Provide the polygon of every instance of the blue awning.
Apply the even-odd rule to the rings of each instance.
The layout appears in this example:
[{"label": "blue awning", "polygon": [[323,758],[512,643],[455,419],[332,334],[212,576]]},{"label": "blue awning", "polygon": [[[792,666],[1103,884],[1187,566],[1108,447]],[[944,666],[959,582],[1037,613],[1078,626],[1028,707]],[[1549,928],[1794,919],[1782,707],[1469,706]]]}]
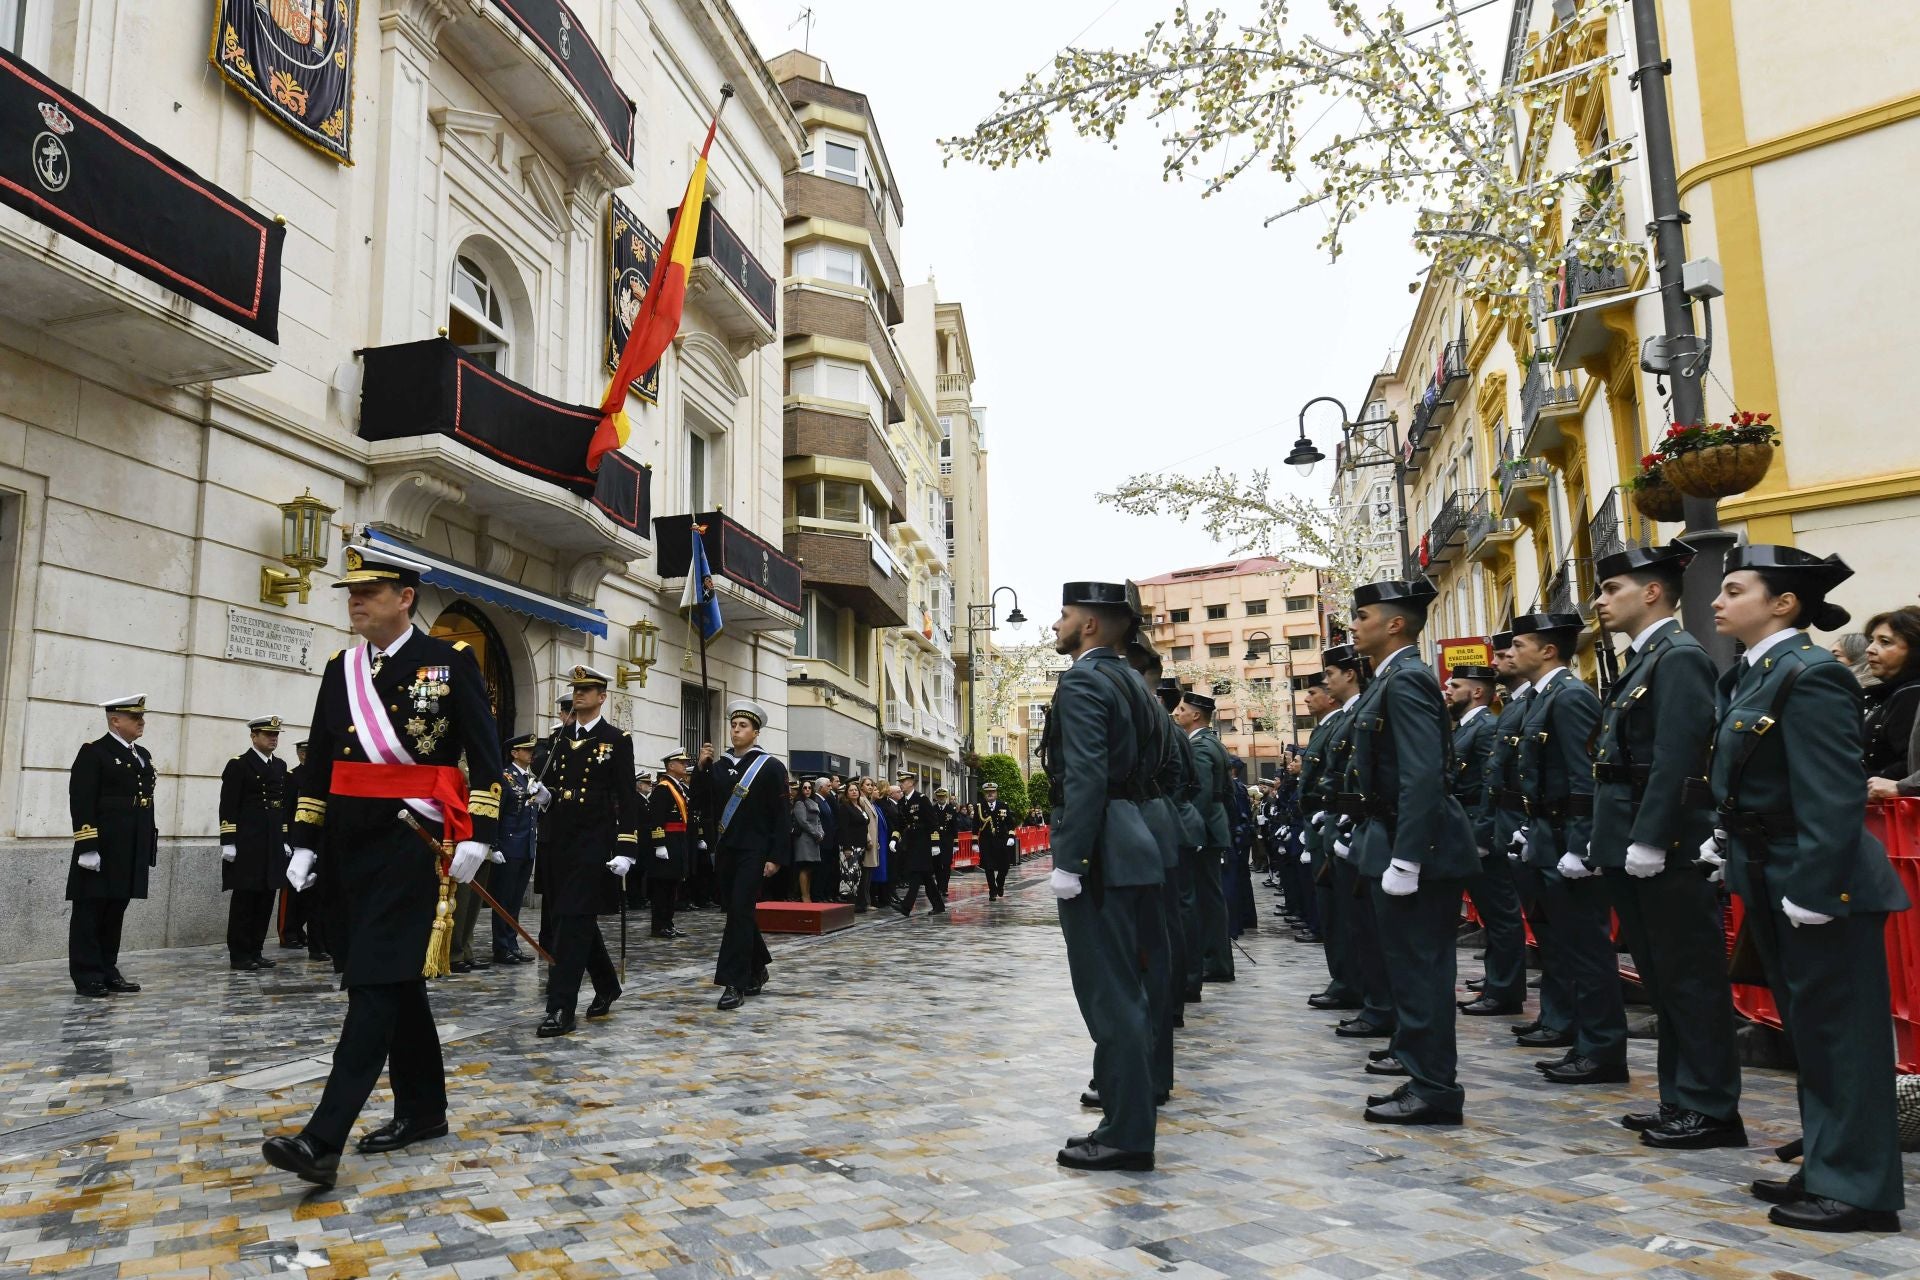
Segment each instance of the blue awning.
[{"label": "blue awning", "polygon": [[602,638],[609,636],[609,619],[597,609],[570,604],[559,599],[492,576],[480,570],[445,559],[402,540],[370,528],[365,531],[370,541],[397,549],[427,566],[421,581],[508,610]]}]

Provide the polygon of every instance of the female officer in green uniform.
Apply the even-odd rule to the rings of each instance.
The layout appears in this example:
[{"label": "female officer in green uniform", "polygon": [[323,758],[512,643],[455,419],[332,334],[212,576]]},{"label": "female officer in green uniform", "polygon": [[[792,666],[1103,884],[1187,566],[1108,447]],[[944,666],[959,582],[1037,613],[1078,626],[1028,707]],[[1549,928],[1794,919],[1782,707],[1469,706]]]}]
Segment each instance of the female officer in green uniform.
[{"label": "female officer in green uniform", "polygon": [[1884,931],[1887,914],[1909,906],[1882,848],[1864,829],[1864,795],[1858,783],[1862,716],[1859,689],[1850,671],[1799,629],[1840,630],[1849,615],[1825,596],[1853,573],[1838,557],[1818,558],[1795,548],[1759,544],[1728,553],[1721,592],[1713,605],[1717,630],[1742,642],[1746,652],[1719,683],[1712,774],[1720,826],[1700,850],[1704,861],[1724,864],[1730,886],[1746,905],[1747,923],[1799,1061],[1799,1098],[1804,1137],[1804,1167],[1788,1181],[1756,1180],[1752,1194],[1774,1204],[1769,1219],[1779,1225],[1823,1231],[1896,1231],[1903,1195],[1894,1088],[1894,1049]]}]

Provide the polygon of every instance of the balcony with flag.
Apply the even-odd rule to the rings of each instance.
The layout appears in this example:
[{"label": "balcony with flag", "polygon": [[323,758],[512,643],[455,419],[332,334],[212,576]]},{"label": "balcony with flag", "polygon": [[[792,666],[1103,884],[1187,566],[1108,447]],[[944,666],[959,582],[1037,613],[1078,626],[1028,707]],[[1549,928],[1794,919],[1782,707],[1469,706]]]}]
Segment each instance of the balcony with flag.
[{"label": "balcony with flag", "polygon": [[720,511],[662,517],[653,520],[664,593],[685,601],[694,552],[693,526],[697,522],[704,530],[701,542],[709,567],[724,629],[744,632],[800,628],[802,596],[800,567],[778,548]]},{"label": "balcony with flag", "polygon": [[10,122],[0,137],[15,140],[0,149],[0,295],[19,347],[67,367],[102,360],[160,384],[185,385],[265,372],[277,363],[283,223],[209,181],[26,62],[0,51],[0,118]]}]

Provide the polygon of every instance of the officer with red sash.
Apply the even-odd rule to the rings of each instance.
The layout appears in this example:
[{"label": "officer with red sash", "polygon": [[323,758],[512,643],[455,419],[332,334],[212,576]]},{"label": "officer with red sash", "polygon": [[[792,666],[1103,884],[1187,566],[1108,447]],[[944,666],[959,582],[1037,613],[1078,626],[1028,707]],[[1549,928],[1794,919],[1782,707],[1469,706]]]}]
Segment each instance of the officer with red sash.
[{"label": "officer with red sash", "polygon": [[[363,643],[332,656],[325,669],[312,721],[308,765],[301,772],[287,880],[304,892],[314,883],[316,835],[326,834],[327,873],[337,890],[339,937],[330,939],[350,999],[321,1102],[300,1134],[267,1138],[262,1153],[269,1163],[321,1186],[332,1186],[346,1138],[384,1068],[396,1098],[394,1119],[360,1139],[361,1152],[384,1152],[447,1133],[444,1065],[422,974],[439,901],[440,862],[400,815],[404,806],[428,834],[453,846],[448,875],[466,884],[486,859],[499,816],[501,764],[499,739],[484,678],[468,646],[429,635],[413,627],[412,616],[423,565],[380,547],[348,547],[339,587],[348,590],[350,625]],[[464,753],[473,784],[454,766]]]}]

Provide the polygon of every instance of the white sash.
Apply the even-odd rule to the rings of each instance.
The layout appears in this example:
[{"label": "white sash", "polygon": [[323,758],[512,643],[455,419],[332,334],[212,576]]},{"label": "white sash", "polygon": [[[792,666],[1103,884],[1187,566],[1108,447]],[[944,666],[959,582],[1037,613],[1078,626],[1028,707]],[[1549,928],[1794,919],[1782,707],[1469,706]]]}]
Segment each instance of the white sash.
[{"label": "white sash", "polygon": [[[357,737],[370,763],[410,765],[417,763],[397,734],[373,683],[371,645],[364,642],[347,650],[344,655],[346,688],[352,718],[359,731]],[[442,807],[433,800],[408,798],[403,803],[423,817],[439,823],[444,819]]]}]

